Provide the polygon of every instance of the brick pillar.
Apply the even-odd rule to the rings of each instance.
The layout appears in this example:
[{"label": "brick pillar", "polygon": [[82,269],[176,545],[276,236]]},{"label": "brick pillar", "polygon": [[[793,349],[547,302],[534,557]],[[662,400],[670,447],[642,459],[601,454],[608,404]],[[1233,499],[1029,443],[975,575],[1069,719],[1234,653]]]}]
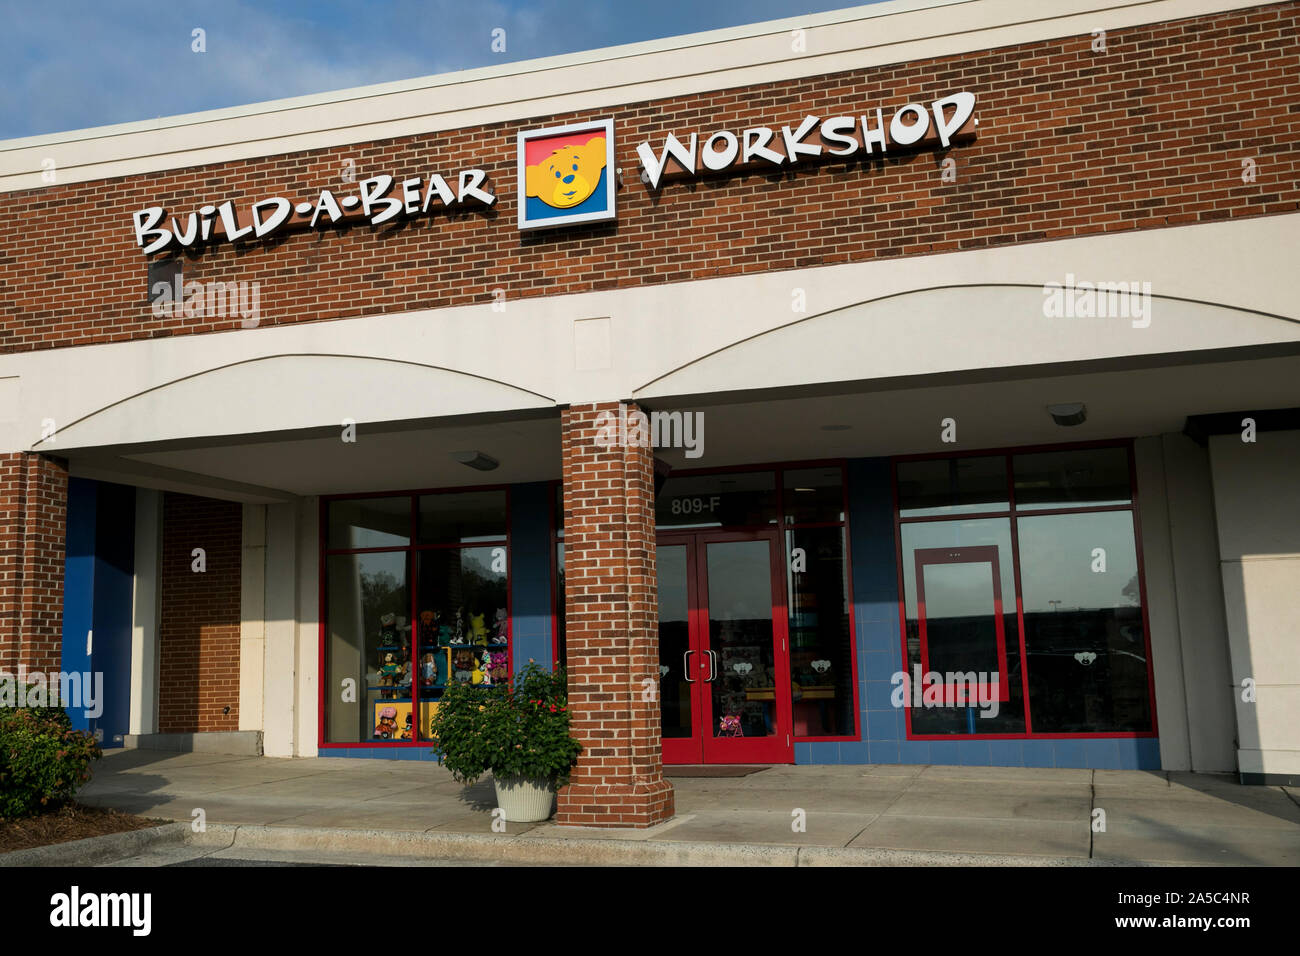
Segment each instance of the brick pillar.
[{"label": "brick pillar", "polygon": [[662,776],[660,706],[657,699],[645,699],[643,681],[658,677],[657,599],[652,451],[649,447],[600,447],[599,432],[619,410],[618,403],[572,406],[562,414],[567,663],[573,732],[584,748],[567,787],[558,793],[556,822],[560,824],[615,827],[649,827],[674,816],[673,788]]},{"label": "brick pillar", "polygon": [[22,452],[0,455],[0,669],[14,674],[20,664],[31,670],[58,672],[61,664],[63,587],[68,476],[65,461]]}]

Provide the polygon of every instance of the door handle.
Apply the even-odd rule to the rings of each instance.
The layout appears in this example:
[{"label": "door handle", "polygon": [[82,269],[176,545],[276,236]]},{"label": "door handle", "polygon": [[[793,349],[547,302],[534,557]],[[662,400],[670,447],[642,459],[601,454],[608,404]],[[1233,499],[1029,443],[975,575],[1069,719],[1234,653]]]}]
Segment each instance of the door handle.
[{"label": "door handle", "polygon": [[716,652],[711,649],[706,652],[709,656],[710,664],[710,675],[708,682],[712,682],[716,679],[717,669],[717,665]]},{"label": "door handle", "polygon": [[689,665],[689,657],[694,651],[690,650],[684,651],[683,660],[683,666],[685,679],[687,683],[694,683],[695,681],[689,677],[690,670]]}]

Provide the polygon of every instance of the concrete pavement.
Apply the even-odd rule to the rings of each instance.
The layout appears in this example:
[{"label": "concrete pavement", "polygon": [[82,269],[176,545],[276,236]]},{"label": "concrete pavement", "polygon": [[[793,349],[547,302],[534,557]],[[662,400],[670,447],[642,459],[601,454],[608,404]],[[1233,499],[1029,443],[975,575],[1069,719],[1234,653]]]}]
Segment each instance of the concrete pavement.
[{"label": "concrete pavement", "polygon": [[612,862],[620,851],[647,862],[679,860],[688,848],[714,848],[719,859],[745,860],[748,847],[773,859],[813,862],[820,847],[826,860],[854,858],[831,851],[859,849],[878,862],[978,862],[999,856],[1052,865],[1137,863],[1300,865],[1300,794],[1279,788],[1243,787],[1226,776],[1158,772],[931,766],[776,766],[741,777],[674,776],[678,815],[670,822],[642,831],[558,827],[552,824],[507,824],[505,835],[492,830],[493,789],[489,778],[464,789],[442,768],[430,763],[336,758],[286,759],[130,750],[107,754],[79,799],[88,804],[189,823],[200,809],[208,825],[240,825],[266,847],[272,834],[280,851],[296,850],[290,832],[324,852],[331,832],[342,839],[337,848],[353,854],[385,855],[383,835],[406,839],[404,853],[443,859],[482,856],[471,836],[505,841],[517,849],[497,859],[544,861],[548,847],[558,858]]}]

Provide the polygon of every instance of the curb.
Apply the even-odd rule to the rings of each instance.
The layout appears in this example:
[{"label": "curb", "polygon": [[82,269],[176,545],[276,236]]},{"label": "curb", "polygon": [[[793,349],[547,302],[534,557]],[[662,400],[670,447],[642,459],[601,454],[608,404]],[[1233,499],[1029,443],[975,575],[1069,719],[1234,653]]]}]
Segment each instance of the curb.
[{"label": "curb", "polygon": [[205,832],[194,834],[189,823],[179,822],[157,827],[0,854],[0,867],[80,866],[124,858],[156,846],[188,845],[213,849],[309,851],[339,855],[364,854],[408,858],[435,858],[569,866],[731,866],[758,867],[834,866],[838,867],[915,866],[968,867],[972,866],[1093,867],[1148,865],[1079,858],[862,848],[604,839],[531,837],[526,834],[494,836],[451,832],[220,824],[209,824]]},{"label": "curb", "polygon": [[190,829],[188,823],[176,822],[147,828],[14,851],[0,854],[0,867],[26,867],[81,866],[128,857],[155,846],[183,844]]}]

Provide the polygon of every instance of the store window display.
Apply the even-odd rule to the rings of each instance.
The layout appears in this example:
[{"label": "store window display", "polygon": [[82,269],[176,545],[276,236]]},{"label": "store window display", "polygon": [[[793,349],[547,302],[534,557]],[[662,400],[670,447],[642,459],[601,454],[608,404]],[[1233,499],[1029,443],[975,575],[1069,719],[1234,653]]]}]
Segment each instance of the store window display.
[{"label": "store window display", "polygon": [[323,713],[325,745],[430,741],[428,726],[450,681],[482,685],[507,680],[510,672],[508,493],[504,488],[461,492],[329,500],[324,503],[326,525]]}]

